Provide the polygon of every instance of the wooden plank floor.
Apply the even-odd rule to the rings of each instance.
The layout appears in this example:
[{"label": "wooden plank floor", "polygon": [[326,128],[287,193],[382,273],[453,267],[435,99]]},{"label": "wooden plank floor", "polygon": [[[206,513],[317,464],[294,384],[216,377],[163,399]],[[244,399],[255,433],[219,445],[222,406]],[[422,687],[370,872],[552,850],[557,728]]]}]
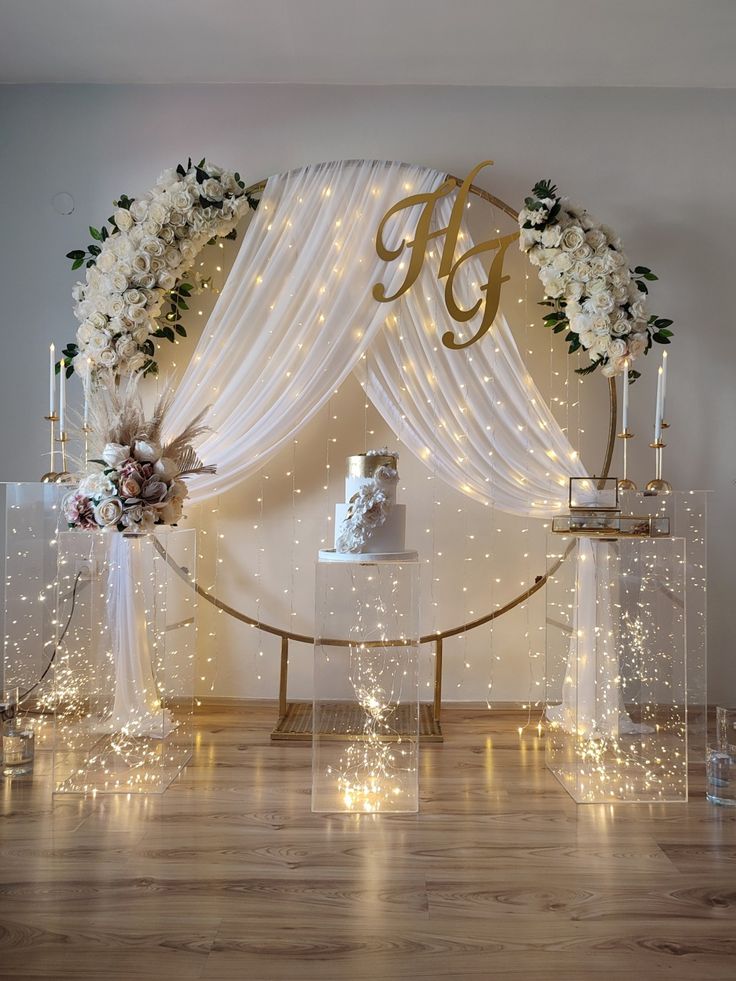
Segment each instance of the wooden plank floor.
[{"label": "wooden plank floor", "polygon": [[659,979],[736,979],[736,812],[707,804],[697,783],[689,805],[575,805],[543,766],[543,742],[534,732],[519,740],[517,714],[455,708],[443,713],[446,743],[422,748],[420,814],[415,816],[311,815],[310,810],[310,751],[308,745],[272,743],[269,737],[276,709],[259,704],[244,711],[213,707],[200,717],[194,761],[163,797],[51,800],[43,756],[32,783],[3,783],[0,852],[0,976],[4,978],[248,981],[428,981],[432,979]]}]

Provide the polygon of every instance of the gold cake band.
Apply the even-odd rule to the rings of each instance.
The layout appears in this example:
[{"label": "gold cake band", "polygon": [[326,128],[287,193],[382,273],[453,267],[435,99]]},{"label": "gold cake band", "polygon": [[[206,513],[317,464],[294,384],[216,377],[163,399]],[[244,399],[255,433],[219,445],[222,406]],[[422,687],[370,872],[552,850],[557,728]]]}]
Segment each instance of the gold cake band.
[{"label": "gold cake band", "polygon": [[347,476],[350,478],[372,478],[379,467],[386,466],[397,469],[398,458],[393,455],[373,455],[360,454],[347,456]]}]

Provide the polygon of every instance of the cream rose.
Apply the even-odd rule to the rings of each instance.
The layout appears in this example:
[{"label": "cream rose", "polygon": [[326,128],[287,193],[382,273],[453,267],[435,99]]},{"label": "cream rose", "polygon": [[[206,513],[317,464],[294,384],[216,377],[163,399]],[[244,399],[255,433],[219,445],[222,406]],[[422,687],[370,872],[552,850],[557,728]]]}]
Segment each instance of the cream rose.
[{"label": "cream rose", "polygon": [[128,446],[116,443],[107,443],[102,452],[101,457],[109,467],[116,468],[122,465],[130,456],[130,451]]},{"label": "cream rose", "polygon": [[221,183],[215,179],[211,178],[204,181],[201,186],[203,196],[212,201],[220,201],[223,197],[223,188]]},{"label": "cream rose", "polygon": [[96,266],[99,271],[105,273],[110,272],[115,265],[116,259],[115,255],[110,251],[105,248],[97,258],[96,262]]},{"label": "cream rose", "polygon": [[133,218],[129,210],[122,208],[118,208],[113,215],[116,226],[121,231],[127,231],[133,226]]},{"label": "cream rose", "polygon": [[112,368],[116,366],[118,362],[118,356],[115,350],[111,347],[104,347],[97,355],[97,360],[104,368]]},{"label": "cream rose", "polygon": [[133,449],[133,455],[135,459],[141,462],[148,462],[155,463],[161,456],[161,447],[158,442],[145,440],[136,440]]},{"label": "cream rose", "polygon": [[580,226],[572,225],[563,231],[560,241],[560,247],[567,252],[573,252],[581,247],[585,242],[585,238],[583,230]]},{"label": "cream rose", "polygon": [[123,505],[119,498],[115,497],[107,497],[100,501],[94,509],[94,513],[96,522],[103,527],[110,527],[118,524],[122,517],[123,511]]},{"label": "cream rose", "polygon": [[613,338],[608,341],[606,349],[609,359],[624,358],[627,352],[627,343],[621,338]]}]

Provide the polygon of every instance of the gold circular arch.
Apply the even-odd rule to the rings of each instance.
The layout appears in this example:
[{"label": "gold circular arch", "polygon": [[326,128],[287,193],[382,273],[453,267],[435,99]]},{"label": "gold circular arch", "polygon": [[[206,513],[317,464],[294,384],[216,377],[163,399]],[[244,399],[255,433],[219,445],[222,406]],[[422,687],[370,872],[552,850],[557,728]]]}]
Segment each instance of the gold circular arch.
[{"label": "gold circular arch", "polygon": [[[572,542],[562,555],[543,574],[536,577],[533,584],[501,607],[473,620],[420,637],[420,644],[434,643],[436,656],[434,694],[431,718],[422,720],[423,735],[428,738],[441,740],[440,715],[443,644],[444,640],[470,631],[492,622],[525,602],[545,586],[548,580],[560,567],[575,546]],[[279,708],[279,721],[271,738],[290,739],[306,739],[310,733],[304,733],[304,710],[298,730],[292,731],[286,722],[289,707],[287,703],[287,682],[289,642],[314,644],[315,637],[265,623],[236,609],[201,587],[198,583],[193,583],[194,588],[199,596],[219,610],[237,620],[281,639],[281,658]],[[599,476],[603,479],[609,475],[615,446],[617,423],[617,394],[615,382],[612,377],[608,380],[609,396],[609,425],[605,453]],[[518,210],[478,185],[471,184],[468,191],[501,211],[514,221],[518,222]],[[158,544],[160,554],[180,577],[191,584],[189,572],[175,562]],[[245,193],[252,196],[260,194],[268,182],[264,179],[247,187]],[[336,638],[321,640],[331,646],[349,647],[350,640]],[[464,183],[461,178],[448,174],[446,178],[460,186]],[[381,646],[394,646],[405,645],[403,641],[381,642]]]}]

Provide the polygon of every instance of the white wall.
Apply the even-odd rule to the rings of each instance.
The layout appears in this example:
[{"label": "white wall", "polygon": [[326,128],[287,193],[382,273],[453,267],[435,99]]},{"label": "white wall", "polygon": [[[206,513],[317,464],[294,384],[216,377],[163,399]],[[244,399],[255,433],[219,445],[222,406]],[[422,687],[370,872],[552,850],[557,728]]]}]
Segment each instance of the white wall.
[{"label": "white wall", "polygon": [[[677,321],[671,361],[669,475],[676,486],[713,489],[710,529],[711,698],[736,698],[736,682],[730,641],[731,567],[735,467],[732,432],[736,416],[730,376],[736,361],[736,336],[732,324],[733,161],[736,157],[736,101],[731,91],[204,86],[196,87],[57,86],[0,88],[3,240],[0,249],[2,359],[0,363],[0,480],[34,479],[43,470],[46,347],[73,338],[75,327],[69,295],[73,279],[63,254],[87,241],[86,227],[107,217],[113,196],[146,190],[162,168],[188,156],[207,156],[254,179],[311,161],[355,157],[401,158],[462,174],[484,156],[497,161],[484,183],[509,202],[519,202],[535,179],[549,176],[620,232],[631,256],[654,267],[662,279],[655,289],[655,309]],[[263,474],[221,501],[219,591],[234,605],[301,629],[311,629],[311,572],[314,549],[328,533],[326,518],[339,494],[343,456],[389,439],[372,408],[365,415],[360,389],[351,383],[301,436],[298,445],[270,463]],[[540,572],[543,531],[475,506],[450,490],[433,487],[421,465],[402,456],[402,486],[412,505],[410,536],[425,556],[425,624],[444,627],[501,602]],[[483,630],[453,643],[447,653],[446,695],[464,699],[491,697],[524,699],[538,692],[544,646],[540,603],[500,621],[494,636]],[[266,697],[277,690],[277,645],[218,616],[214,685],[220,694]],[[640,438],[633,450],[636,477],[647,479],[650,470],[647,446],[655,370],[649,369],[633,393],[633,425]],[[587,382],[582,409],[586,451],[599,444],[606,419],[602,381]],[[542,387],[548,392],[561,383],[554,370],[567,371],[562,353],[544,363],[547,337],[521,327],[520,339],[534,348]],[[309,691],[309,652],[294,653],[294,694]],[[58,215],[50,202],[59,191],[72,194],[77,206],[71,216]],[[332,478],[323,491],[328,436]],[[301,492],[292,507],[292,479]],[[415,495],[423,486],[439,492]]]}]

